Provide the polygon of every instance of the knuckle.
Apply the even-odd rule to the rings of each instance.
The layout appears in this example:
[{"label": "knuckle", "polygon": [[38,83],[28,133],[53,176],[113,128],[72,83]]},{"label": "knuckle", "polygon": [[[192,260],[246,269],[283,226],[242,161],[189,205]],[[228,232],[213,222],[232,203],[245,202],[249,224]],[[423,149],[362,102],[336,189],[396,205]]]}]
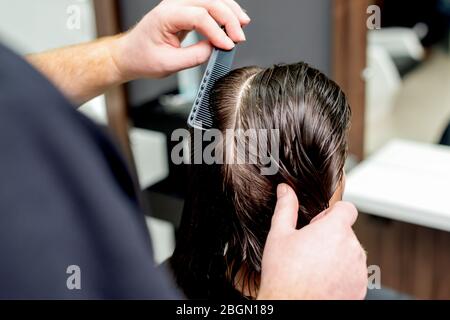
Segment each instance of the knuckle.
[{"label": "knuckle", "polygon": [[162,59],[160,63],[158,74],[160,77],[161,78],[165,77],[166,75],[170,74],[171,70],[173,67],[173,65],[168,61],[164,59]]},{"label": "knuckle", "polygon": [[275,214],[279,214],[281,212],[285,212],[285,211],[290,209],[289,203],[285,200],[287,199],[280,199],[280,200],[277,204],[275,210]]},{"label": "knuckle", "polygon": [[345,219],[340,219],[335,223],[338,230],[340,230],[342,238],[343,237],[350,238],[352,230],[351,228]]},{"label": "knuckle", "polygon": [[235,1],[231,0],[219,0],[221,1],[228,7],[232,10],[241,10],[241,6]]},{"label": "knuckle", "polygon": [[287,201],[286,197],[282,197],[278,199],[276,203],[276,210],[278,210],[286,207],[287,205]]},{"label": "knuckle", "polygon": [[215,11],[217,14],[221,16],[221,20],[223,20],[224,24],[229,24],[237,20],[237,18],[233,11],[224,3],[220,1],[215,1],[212,5],[211,9]]},{"label": "knuckle", "polygon": [[199,65],[203,63],[204,63],[204,58],[202,54],[200,53],[195,53],[193,56],[193,65]]},{"label": "knuckle", "polygon": [[339,202],[338,205],[343,209],[341,210],[345,210],[353,214],[357,215],[358,212],[357,209],[353,203],[347,202]]},{"label": "knuckle", "polygon": [[208,12],[205,8],[201,7],[200,7],[195,9],[195,14],[197,21],[201,21],[209,16],[209,14]]},{"label": "knuckle", "polygon": [[351,242],[355,237],[353,230],[350,226],[343,221],[340,220],[338,224],[335,227],[336,232],[343,241]]},{"label": "knuckle", "polygon": [[211,10],[222,11],[223,9],[223,3],[220,1],[214,1],[209,4]]},{"label": "knuckle", "polygon": [[285,211],[285,208],[281,207],[282,206],[277,206],[274,211],[274,213],[272,217],[272,224],[277,223],[278,219],[279,221],[279,215],[280,217],[281,213]]},{"label": "knuckle", "polygon": [[212,4],[215,9],[224,13],[228,13],[228,6],[227,6],[221,1],[216,1],[212,3]]},{"label": "knuckle", "polygon": [[234,17],[229,19],[227,24],[225,25],[228,27],[234,28],[238,29],[236,28],[241,28],[241,25],[238,19],[236,18],[238,17],[232,16]]}]

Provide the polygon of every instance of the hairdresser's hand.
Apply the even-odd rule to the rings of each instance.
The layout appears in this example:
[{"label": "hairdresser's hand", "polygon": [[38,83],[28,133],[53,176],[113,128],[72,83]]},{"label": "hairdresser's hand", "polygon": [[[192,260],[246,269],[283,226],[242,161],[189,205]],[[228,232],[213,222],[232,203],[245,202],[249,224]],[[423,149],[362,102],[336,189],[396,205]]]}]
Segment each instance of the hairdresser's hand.
[{"label": "hairdresser's hand", "polygon": [[272,221],[272,227],[267,240],[262,265],[262,275],[259,299],[362,299],[366,296],[367,284],[367,274],[366,255],[354,233],[352,227],[357,217],[357,212],[354,206],[348,203],[340,202],[322,214],[301,230],[296,230],[298,202],[294,191],[286,185],[281,185],[278,189],[278,201]]},{"label": "hairdresser's hand", "polygon": [[[125,81],[141,77],[151,77],[156,78],[163,77],[180,70],[196,66],[207,61],[212,51],[212,45],[226,50],[234,48],[234,43],[245,41],[245,36],[241,26],[247,25],[251,20],[234,0],[165,0],[143,18],[141,22],[133,29],[119,38],[112,48],[112,55],[119,71]],[[207,39],[187,48],[180,47],[182,41],[188,32],[194,30],[198,31]],[[227,34],[223,31],[219,25],[225,26]]]}]

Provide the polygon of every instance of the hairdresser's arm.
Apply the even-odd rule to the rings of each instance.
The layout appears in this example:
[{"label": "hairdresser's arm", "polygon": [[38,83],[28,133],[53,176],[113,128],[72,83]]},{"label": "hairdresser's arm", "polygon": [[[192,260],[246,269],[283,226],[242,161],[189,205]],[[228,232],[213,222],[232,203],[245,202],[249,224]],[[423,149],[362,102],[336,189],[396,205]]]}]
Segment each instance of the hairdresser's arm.
[{"label": "hairdresser's arm", "polygon": [[[161,78],[177,71],[195,66],[203,63],[209,58],[211,51],[211,45],[225,49],[231,49],[235,42],[245,41],[245,37],[241,25],[246,25],[251,21],[235,1],[231,0],[165,0],[143,18],[139,24],[127,33],[85,44],[54,50],[40,54],[31,55],[26,58],[44,74],[69,98],[78,105],[104,92],[109,88],[134,79],[146,77],[153,78]],[[200,42],[188,48],[181,48],[180,44],[187,32],[192,30],[196,30],[205,36],[208,40]],[[227,33],[222,30],[218,25],[225,25]]]},{"label": "hairdresser's arm", "polygon": [[259,299],[362,299],[366,296],[367,284],[367,274],[366,255],[354,233],[352,227],[357,217],[357,212],[354,206],[348,203],[340,202],[322,214],[306,227],[300,230],[295,230],[298,207],[298,202],[294,191],[286,185],[281,185],[278,190],[278,202],[272,222],[272,227],[267,241],[262,264],[262,276]]}]

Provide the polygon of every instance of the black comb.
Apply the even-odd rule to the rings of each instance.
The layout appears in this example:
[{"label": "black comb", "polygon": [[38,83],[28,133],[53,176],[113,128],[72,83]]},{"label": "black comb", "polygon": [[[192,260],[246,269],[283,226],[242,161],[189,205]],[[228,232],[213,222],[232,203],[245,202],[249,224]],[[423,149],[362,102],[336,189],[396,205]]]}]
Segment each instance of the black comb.
[{"label": "black comb", "polygon": [[217,81],[228,74],[231,70],[236,50],[235,48],[229,51],[225,51],[220,49],[214,48],[205,72],[195,101],[188,119],[188,123],[190,127],[205,130],[212,129],[214,123],[213,116],[213,111],[210,106],[210,93]]}]

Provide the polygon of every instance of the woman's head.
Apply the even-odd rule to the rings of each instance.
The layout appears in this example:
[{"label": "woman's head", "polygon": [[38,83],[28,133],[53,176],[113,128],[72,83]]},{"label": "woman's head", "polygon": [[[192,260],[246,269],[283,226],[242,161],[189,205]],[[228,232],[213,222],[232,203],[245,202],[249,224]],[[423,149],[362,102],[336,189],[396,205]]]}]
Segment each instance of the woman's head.
[{"label": "woman's head", "polygon": [[[238,159],[247,161],[219,164],[214,169],[203,165],[195,170],[198,174],[196,178],[203,177],[204,189],[193,192],[216,193],[201,201],[194,200],[205,197],[199,194],[193,195],[192,210],[184,213],[190,216],[188,226],[192,237],[195,227],[200,235],[203,228],[218,229],[212,235],[223,239],[210,242],[221,255],[217,261],[221,260],[225,267],[225,282],[256,288],[264,244],[269,230],[276,199],[276,188],[279,183],[287,183],[294,189],[299,199],[298,227],[306,225],[319,213],[327,208],[331,201],[339,200],[344,180],[343,169],[346,157],[347,135],[350,119],[350,109],[342,90],[323,74],[304,63],[288,65],[279,65],[268,68],[248,67],[236,70],[218,82],[211,96],[211,105],[215,114],[216,127],[224,133],[229,130],[236,132],[233,139],[222,144],[224,153],[232,154]],[[260,139],[260,134],[255,142],[242,132],[272,130],[276,133],[277,139]],[[261,174],[264,164],[260,157],[275,157],[277,169],[271,176]],[[258,161],[250,162],[248,157],[249,149],[252,155],[256,154]],[[212,271],[213,259],[206,263],[210,266],[202,272]],[[276,157],[271,154],[275,149]],[[217,209],[222,212],[217,216]],[[215,216],[216,220],[208,220]]]}]

